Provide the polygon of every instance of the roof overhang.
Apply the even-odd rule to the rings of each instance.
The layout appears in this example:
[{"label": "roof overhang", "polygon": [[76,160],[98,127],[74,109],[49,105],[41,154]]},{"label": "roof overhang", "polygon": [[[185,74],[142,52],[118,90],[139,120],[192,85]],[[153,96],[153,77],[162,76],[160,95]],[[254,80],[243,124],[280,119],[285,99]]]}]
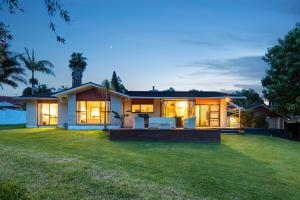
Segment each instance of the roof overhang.
[{"label": "roof overhang", "polygon": [[54,97],[26,97],[21,96],[17,97],[14,97],[14,99],[27,100],[55,100],[58,98]]},{"label": "roof overhang", "polygon": [[138,96],[127,96],[131,99],[136,99],[134,98],[143,99],[195,99],[199,98],[204,99],[227,99],[225,98],[234,99],[246,99],[246,97],[240,96],[225,96],[209,97],[167,97],[169,96],[161,97],[154,97]]}]

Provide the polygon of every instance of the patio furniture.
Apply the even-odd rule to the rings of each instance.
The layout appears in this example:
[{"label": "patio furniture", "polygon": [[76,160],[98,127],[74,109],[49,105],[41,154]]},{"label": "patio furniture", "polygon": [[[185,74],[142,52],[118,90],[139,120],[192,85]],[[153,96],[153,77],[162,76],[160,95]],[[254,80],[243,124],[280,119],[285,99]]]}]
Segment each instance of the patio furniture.
[{"label": "patio furniture", "polygon": [[139,117],[135,117],[134,120],[133,128],[136,129],[143,129],[144,127],[144,118]]},{"label": "patio furniture", "polygon": [[175,122],[175,118],[158,117],[153,117],[149,118],[149,128],[166,129],[176,128]]},{"label": "patio furniture", "polygon": [[190,118],[186,118],[184,121],[184,128],[193,129],[197,128],[196,127],[196,117],[192,117]]}]

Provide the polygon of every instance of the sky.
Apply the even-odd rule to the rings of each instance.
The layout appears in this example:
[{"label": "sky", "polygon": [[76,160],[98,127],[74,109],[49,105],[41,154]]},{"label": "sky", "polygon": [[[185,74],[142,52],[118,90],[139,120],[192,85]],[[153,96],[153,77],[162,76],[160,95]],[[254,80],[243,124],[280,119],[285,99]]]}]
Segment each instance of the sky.
[{"label": "sky", "polygon": [[[37,77],[41,83],[45,83],[50,87],[71,86],[71,72],[68,66],[70,55],[74,52],[82,52],[87,59],[87,68],[83,75],[83,82],[90,82],[100,83],[105,79],[110,79],[114,69],[120,77],[128,90],[150,90],[154,85],[159,91],[172,87],[176,90],[188,90],[192,89],[220,91],[229,91],[252,88],[261,93],[262,87],[260,82],[269,66],[261,60],[267,49],[271,47],[300,21],[300,0],[283,0],[279,1],[263,0],[240,1],[234,0],[159,0],[62,0],[64,6],[69,12],[71,16],[71,24],[65,24],[57,18],[55,20],[59,34],[65,37],[67,43],[63,44],[56,42],[55,36],[48,28],[49,20],[42,0],[22,0],[21,4],[25,12],[12,15],[5,11],[0,11],[0,20],[8,24],[11,31],[14,35],[14,39],[11,43],[11,51],[18,52],[24,52],[24,48],[34,49],[36,58],[41,60],[45,59],[51,61],[55,66],[54,71],[56,75],[51,76],[38,73]],[[26,86],[21,84],[17,89],[6,87],[0,91],[3,95],[20,95]]]}]

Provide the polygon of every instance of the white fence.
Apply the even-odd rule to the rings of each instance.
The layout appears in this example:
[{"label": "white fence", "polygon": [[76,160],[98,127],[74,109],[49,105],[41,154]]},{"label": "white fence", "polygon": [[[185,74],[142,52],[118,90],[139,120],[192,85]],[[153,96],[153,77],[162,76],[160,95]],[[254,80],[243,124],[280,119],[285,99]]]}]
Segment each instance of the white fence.
[{"label": "white fence", "polygon": [[26,123],[26,111],[22,110],[6,109],[2,110],[0,110],[0,124],[21,124]]}]

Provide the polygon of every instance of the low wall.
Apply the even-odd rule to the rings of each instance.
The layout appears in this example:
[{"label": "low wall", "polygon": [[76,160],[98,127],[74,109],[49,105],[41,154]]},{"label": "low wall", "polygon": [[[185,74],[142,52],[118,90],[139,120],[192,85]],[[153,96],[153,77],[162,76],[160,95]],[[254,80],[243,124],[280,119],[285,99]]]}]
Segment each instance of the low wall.
[{"label": "low wall", "polygon": [[6,109],[2,110],[0,110],[0,124],[25,124],[26,122],[26,111],[22,110]]},{"label": "low wall", "polygon": [[185,141],[202,142],[211,142],[220,143],[221,136],[220,135],[220,131],[216,129],[114,129],[110,131],[110,140],[128,140],[151,141],[172,141],[181,142]]}]

